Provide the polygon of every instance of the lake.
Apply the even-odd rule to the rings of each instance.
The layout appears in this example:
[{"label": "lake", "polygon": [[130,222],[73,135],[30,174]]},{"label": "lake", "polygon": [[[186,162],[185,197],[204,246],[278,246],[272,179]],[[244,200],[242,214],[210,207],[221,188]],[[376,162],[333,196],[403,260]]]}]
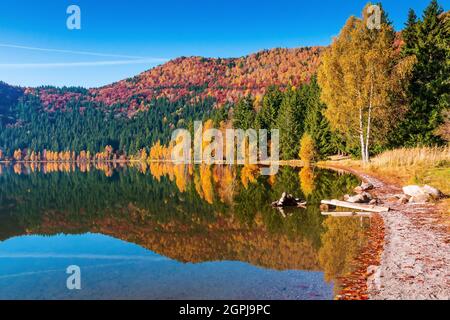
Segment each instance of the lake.
[{"label": "lake", "polygon": [[[320,199],[338,198],[352,190],[360,181],[352,175],[324,169],[281,167],[276,176],[261,176],[257,166],[192,166],[163,163],[150,163],[130,166],[55,164],[25,166],[21,164],[0,166],[0,299],[306,299],[332,299],[339,290],[339,278],[352,270],[352,263],[366,241],[366,232],[371,220],[354,217],[323,217],[319,210]],[[273,209],[269,204],[285,191],[308,201],[307,208]],[[66,284],[69,275],[65,269],[74,265],[80,268],[81,290],[69,290]]]}]

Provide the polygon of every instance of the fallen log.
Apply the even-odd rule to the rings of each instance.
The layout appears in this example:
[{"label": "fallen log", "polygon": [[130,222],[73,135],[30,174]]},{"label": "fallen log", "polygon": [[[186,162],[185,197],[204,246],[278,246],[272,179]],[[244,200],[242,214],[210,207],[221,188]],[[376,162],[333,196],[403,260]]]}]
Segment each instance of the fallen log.
[{"label": "fallen log", "polygon": [[341,217],[351,217],[349,216],[356,217],[369,217],[373,214],[369,212],[321,212],[321,214],[326,216]]},{"label": "fallen log", "polygon": [[362,204],[352,203],[344,201],[341,201],[333,199],[334,200],[322,200],[321,203],[324,204],[353,209],[364,211],[381,213],[379,212],[387,212],[389,211],[389,207],[383,207],[374,205]]}]

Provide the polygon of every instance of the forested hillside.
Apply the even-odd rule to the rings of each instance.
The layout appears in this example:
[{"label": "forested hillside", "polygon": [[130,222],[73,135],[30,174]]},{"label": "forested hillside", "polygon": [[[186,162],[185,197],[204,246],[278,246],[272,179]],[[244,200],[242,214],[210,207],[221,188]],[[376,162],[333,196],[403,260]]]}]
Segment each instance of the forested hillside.
[{"label": "forested hillside", "polygon": [[[91,91],[95,101],[99,101],[109,104],[120,102],[130,101],[130,97],[153,98],[166,97],[173,101],[195,93],[198,98],[214,97],[219,105],[228,102],[236,102],[240,97],[250,94],[254,96],[261,96],[270,85],[284,86],[289,85],[299,85],[308,81],[316,71],[319,64],[320,48],[277,49],[262,51],[245,57],[234,59],[209,59],[200,57],[178,58],[163,65],[150,70],[136,77],[119,82],[112,85]],[[130,107],[134,109],[139,107],[137,99],[132,99]]]},{"label": "forested hillside", "polygon": [[175,59],[135,76],[104,87],[88,90],[80,88],[65,88],[61,89],[48,87],[26,89],[27,94],[38,95],[46,111],[53,111],[64,108],[69,101],[90,102],[96,105],[112,106],[122,104],[116,111],[131,117],[137,112],[148,108],[148,101],[160,98],[166,98],[172,102],[189,97],[194,101],[210,98],[214,98],[218,106],[228,103],[236,102],[240,98],[246,95],[261,96],[270,85],[286,86],[291,85],[299,85],[309,81],[319,67],[321,47],[311,48],[279,49],[266,50],[240,58],[223,59],[196,57],[183,57]]},{"label": "forested hillside", "polygon": [[5,83],[0,81],[0,124],[5,124],[9,122],[15,120],[9,116],[11,116],[11,107],[17,104],[19,99],[23,94],[23,89],[17,87],[11,86]]},{"label": "forested hillside", "polygon": [[412,10],[402,33],[396,32],[384,11],[379,30],[367,28],[367,7],[363,9],[362,18],[350,17],[330,46],[325,48],[317,47],[266,50],[240,58],[219,59],[196,57],[181,57],[154,68],[134,77],[104,87],[91,89],[42,87],[21,89],[0,82],[0,158],[33,161],[44,160],[107,159],[118,157],[145,159],[160,159],[169,157],[171,147],[168,143],[175,128],[192,129],[194,120],[208,121],[204,128],[280,129],[280,151],[282,159],[299,159],[301,149],[317,159],[336,153],[351,154],[369,162],[370,156],[395,147],[433,146],[446,144],[449,140],[450,72],[450,19],[436,0],[432,0],[419,19]]},{"label": "forested hillside", "polygon": [[283,89],[292,86],[298,86],[311,80],[319,65],[320,48],[297,48],[265,50],[242,58],[219,59],[195,57],[184,57],[176,59],[131,78],[101,88],[89,89],[74,87],[44,87],[20,89],[4,84],[0,88],[8,94],[1,94],[4,103],[0,110],[2,116],[9,119],[0,132],[0,149],[3,153],[12,157],[17,149],[22,151],[21,159],[31,156],[31,150],[36,152],[50,150],[55,152],[72,151],[78,152],[89,151],[92,155],[103,150],[107,146],[112,148],[119,155],[137,154],[142,148],[148,148],[157,141],[165,144],[170,140],[172,129],[180,127],[189,128],[194,120],[214,119],[216,123],[227,119],[230,106],[245,96],[250,96],[257,100],[255,106],[260,102],[268,87],[276,85]]}]

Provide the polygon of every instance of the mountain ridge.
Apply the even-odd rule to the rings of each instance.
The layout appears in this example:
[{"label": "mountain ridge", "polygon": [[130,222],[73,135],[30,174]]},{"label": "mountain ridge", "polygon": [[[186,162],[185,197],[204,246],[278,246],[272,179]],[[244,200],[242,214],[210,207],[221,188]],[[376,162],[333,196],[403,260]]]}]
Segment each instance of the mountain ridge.
[{"label": "mountain ridge", "polygon": [[324,47],[300,47],[298,48],[278,48],[260,51],[238,58],[208,58],[196,56],[186,57],[179,57],[129,78],[118,81],[102,87],[88,89],[72,87],[33,87],[23,88],[24,94],[38,96],[42,103],[44,110],[51,112],[64,108],[69,101],[75,100],[83,103],[90,102],[97,106],[103,106],[110,107],[118,104],[122,104],[118,112],[123,113],[130,117],[149,107],[149,102],[154,99],[166,98],[170,101],[176,101],[183,98],[187,98],[193,101],[210,98],[215,99],[217,107],[229,103],[234,103],[240,98],[250,94],[256,97],[262,96],[267,88],[272,85],[284,87],[288,85],[298,86],[309,81],[316,71],[320,62],[320,55]]}]

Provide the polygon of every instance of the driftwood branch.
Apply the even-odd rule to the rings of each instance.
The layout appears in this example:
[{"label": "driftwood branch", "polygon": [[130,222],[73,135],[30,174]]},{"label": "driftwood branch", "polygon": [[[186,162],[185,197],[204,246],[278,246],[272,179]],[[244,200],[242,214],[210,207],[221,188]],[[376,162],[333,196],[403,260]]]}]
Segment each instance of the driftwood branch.
[{"label": "driftwood branch", "polygon": [[322,215],[337,217],[347,217],[351,216],[358,217],[369,217],[373,214],[369,212],[321,212]]},{"label": "driftwood branch", "polygon": [[381,213],[379,212],[385,212],[389,211],[389,207],[384,207],[373,205],[362,204],[352,203],[344,201],[334,200],[335,199],[331,200],[322,200],[320,203],[334,206],[347,208],[359,210],[364,211]]}]

